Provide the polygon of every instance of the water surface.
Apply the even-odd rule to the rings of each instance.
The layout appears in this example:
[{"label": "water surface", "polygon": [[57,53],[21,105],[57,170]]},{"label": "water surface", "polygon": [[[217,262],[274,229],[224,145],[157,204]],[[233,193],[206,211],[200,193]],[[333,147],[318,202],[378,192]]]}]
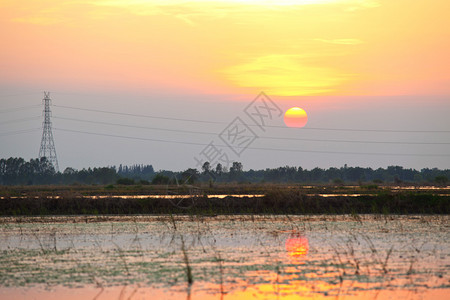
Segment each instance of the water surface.
[{"label": "water surface", "polygon": [[440,299],[448,298],[450,290],[450,277],[449,216],[365,216],[224,216],[210,217],[194,216],[172,217],[143,216],[131,217],[66,217],[2,218],[0,226],[0,299],[247,299]]}]

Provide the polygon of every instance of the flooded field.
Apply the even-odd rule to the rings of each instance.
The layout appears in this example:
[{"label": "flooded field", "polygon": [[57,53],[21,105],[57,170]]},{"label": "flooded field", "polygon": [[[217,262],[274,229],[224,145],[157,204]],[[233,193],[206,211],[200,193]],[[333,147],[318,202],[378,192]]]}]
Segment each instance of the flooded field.
[{"label": "flooded field", "polygon": [[331,216],[265,216],[240,215],[211,217],[195,216],[114,216],[102,217],[88,216],[66,217],[4,217],[0,219],[0,299],[6,299],[403,299],[449,299],[450,293],[450,216],[383,216],[375,215]]}]

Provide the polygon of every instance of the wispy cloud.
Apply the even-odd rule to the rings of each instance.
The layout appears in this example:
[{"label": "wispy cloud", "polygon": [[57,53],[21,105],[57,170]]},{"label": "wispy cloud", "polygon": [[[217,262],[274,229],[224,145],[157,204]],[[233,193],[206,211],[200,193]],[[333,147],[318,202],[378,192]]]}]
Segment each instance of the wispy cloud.
[{"label": "wispy cloud", "polygon": [[[180,19],[193,26],[197,17],[205,17],[215,19],[237,14],[240,15],[275,10],[279,11],[290,10],[307,6],[341,5],[345,9],[349,10],[375,7],[379,5],[377,0],[258,0],[169,0],[79,0],[75,1],[67,0],[62,0],[58,1],[49,1],[37,2],[32,4],[33,9],[23,10],[12,21],[44,25],[49,25],[62,22],[73,21],[70,17],[73,11],[82,11],[87,17],[98,18],[99,13],[105,16],[123,13],[125,11],[130,14],[141,16],[162,15],[170,15]],[[105,9],[110,11],[105,15]]]},{"label": "wispy cloud", "polygon": [[349,79],[351,75],[342,74],[331,68],[308,65],[304,60],[304,56],[294,55],[288,55],[272,54],[258,57],[244,63],[226,68],[222,71],[228,79],[237,85],[242,87],[262,89],[273,95],[286,96],[293,96],[317,94],[329,92],[333,91],[335,87]]},{"label": "wispy cloud", "polygon": [[378,0],[193,0],[189,1],[185,0],[102,0],[98,1],[86,1],[94,5],[111,7],[124,8],[138,15],[147,15],[175,13],[176,15],[180,15],[182,10],[188,10],[190,14],[206,14],[212,17],[227,15],[229,13],[246,13],[252,10],[292,9],[297,7],[308,6],[331,5],[344,5],[347,9],[362,8],[370,8],[379,6]]}]

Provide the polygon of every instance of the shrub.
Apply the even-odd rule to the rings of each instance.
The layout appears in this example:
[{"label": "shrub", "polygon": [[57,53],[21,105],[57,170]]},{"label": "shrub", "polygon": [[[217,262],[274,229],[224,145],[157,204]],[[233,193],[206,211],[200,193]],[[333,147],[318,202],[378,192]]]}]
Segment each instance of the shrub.
[{"label": "shrub", "polygon": [[121,178],[119,179],[118,179],[116,183],[120,185],[131,185],[135,184],[135,181],[133,179],[127,178]]},{"label": "shrub", "polygon": [[168,184],[170,180],[169,177],[166,176],[161,174],[157,174],[154,178],[153,177],[152,184]]}]

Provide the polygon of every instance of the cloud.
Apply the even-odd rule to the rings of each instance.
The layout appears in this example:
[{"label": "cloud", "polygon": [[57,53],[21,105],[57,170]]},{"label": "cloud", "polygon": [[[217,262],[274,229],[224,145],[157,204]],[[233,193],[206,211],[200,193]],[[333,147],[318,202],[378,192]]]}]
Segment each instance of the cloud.
[{"label": "cloud", "polygon": [[12,19],[13,21],[44,25],[50,25],[63,22],[75,21],[74,12],[90,18],[98,18],[98,15],[106,16],[117,14],[121,14],[125,11],[128,13],[140,16],[163,15],[173,16],[182,20],[193,26],[197,17],[204,17],[212,19],[223,18],[228,16],[245,15],[261,12],[292,10],[304,6],[335,5],[342,5],[344,10],[355,10],[363,8],[370,8],[379,6],[378,1],[374,0],[189,0],[96,0],[80,0],[76,1],[64,0],[47,0],[34,3],[27,8],[33,7],[33,9],[22,10],[19,15]]},{"label": "cloud", "polygon": [[221,71],[225,75],[228,80],[241,87],[254,88],[261,89],[272,95],[285,96],[294,96],[327,93],[333,91],[335,87],[348,80],[352,75],[340,74],[337,70],[325,67],[311,66],[304,62],[304,57],[297,55],[289,55],[274,54],[257,57],[245,63],[229,67]]},{"label": "cloud", "polygon": [[379,7],[378,0],[189,0],[173,0],[169,1],[165,0],[102,0],[98,1],[86,1],[93,5],[110,7],[123,8],[138,15],[170,14],[173,13],[179,16],[183,10],[188,10],[190,14],[199,14],[214,17],[227,15],[231,13],[250,13],[255,10],[290,9],[303,6],[320,5],[342,5],[348,10],[354,10],[362,8],[368,8]]}]

